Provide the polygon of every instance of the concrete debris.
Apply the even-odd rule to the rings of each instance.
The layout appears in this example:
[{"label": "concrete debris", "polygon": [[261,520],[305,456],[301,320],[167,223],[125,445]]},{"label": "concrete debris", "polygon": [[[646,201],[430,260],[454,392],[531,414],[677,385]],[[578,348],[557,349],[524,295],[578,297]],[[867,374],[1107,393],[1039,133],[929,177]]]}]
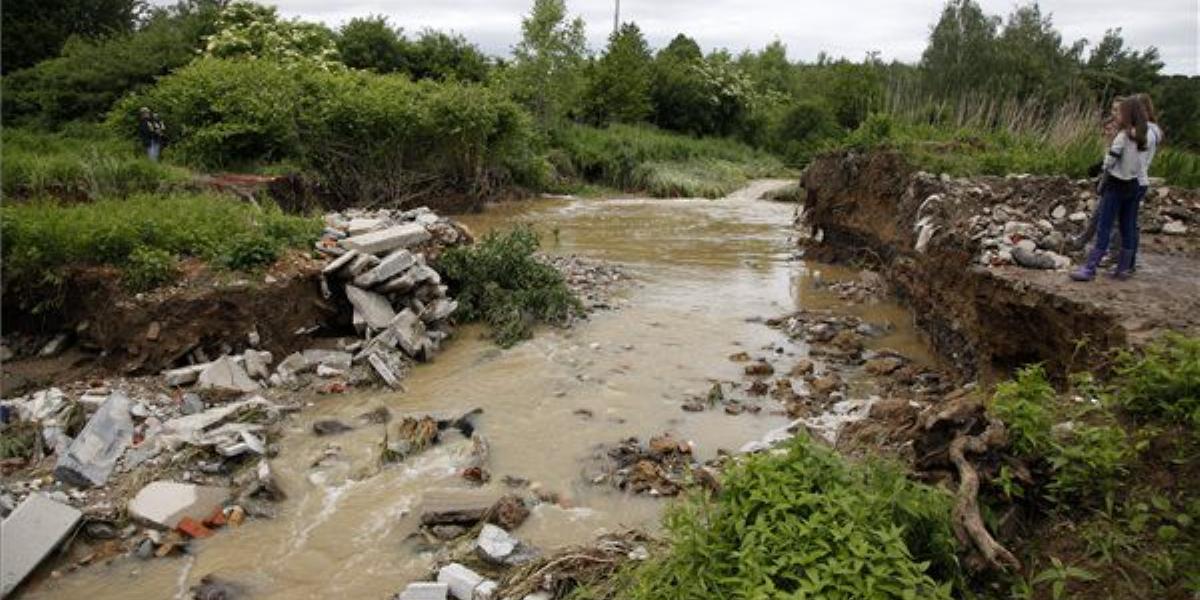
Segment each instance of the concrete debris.
[{"label": "concrete debris", "polygon": [[0,579],[0,597],[6,597],[50,554],[73,529],[82,516],[80,511],[70,506],[55,501],[40,493],[32,493],[12,513],[0,523]]},{"label": "concrete debris", "polygon": [[346,296],[368,327],[377,330],[381,330],[387,327],[394,318],[396,314],[386,296],[368,291],[352,285],[346,285]]},{"label": "concrete debris", "polygon": [[303,357],[307,365],[323,366],[342,371],[350,370],[352,362],[353,355],[348,352],[337,350],[310,349],[303,352]]},{"label": "concrete debris", "polygon": [[470,569],[458,563],[451,563],[441,568],[438,573],[438,582],[446,584],[452,597],[458,600],[481,600],[485,598],[490,598],[496,584],[490,580],[486,580],[481,576]]},{"label": "concrete debris", "polygon": [[241,363],[245,361],[237,361],[228,356],[223,356],[209,364],[198,376],[197,385],[203,389],[215,389],[246,393],[258,390],[262,387],[251,378]]},{"label": "concrete debris", "polygon": [[132,439],[134,427],[130,413],[130,400],[121,392],[114,392],[96,411],[76,438],[59,458],[54,471],[55,478],[79,487],[103,486]]},{"label": "concrete debris", "polygon": [[271,375],[270,366],[273,361],[273,357],[271,353],[266,351],[259,351],[248,349],[243,354],[246,373],[251,377],[258,380],[265,380]]},{"label": "concrete debris", "polygon": [[189,518],[203,522],[213,515],[230,496],[229,489],[221,487],[204,486],[168,481],[155,481],[142,488],[128,504],[127,509],[130,516],[146,524],[166,529],[175,529],[184,518]]},{"label": "concrete debris", "polygon": [[399,595],[396,600],[446,600],[449,590],[448,584],[443,582],[419,582],[410,584]]},{"label": "concrete debris", "polygon": [[352,249],[364,254],[379,254],[402,248],[409,248],[430,240],[432,236],[423,225],[413,223],[395,226],[382,230],[349,237],[340,241],[341,246],[348,249]]},{"label": "concrete debris", "polygon": [[677,440],[668,433],[652,438],[648,444],[642,445],[636,437],[628,438],[613,446],[601,446],[591,459],[592,465],[585,471],[585,477],[594,485],[606,484],[636,494],[646,494],[654,496],[674,496],[680,493],[696,468],[700,466],[693,455],[691,445]]},{"label": "concrete debris", "polygon": [[420,521],[423,526],[446,525],[464,525],[469,526],[479,522],[496,501],[494,493],[481,490],[457,489],[431,490],[426,492],[422,500]]},{"label": "concrete debris", "polygon": [[400,249],[384,257],[379,264],[372,269],[354,278],[354,285],[363,288],[369,288],[386,281],[402,273],[417,264],[417,259],[411,252],[405,249]]}]

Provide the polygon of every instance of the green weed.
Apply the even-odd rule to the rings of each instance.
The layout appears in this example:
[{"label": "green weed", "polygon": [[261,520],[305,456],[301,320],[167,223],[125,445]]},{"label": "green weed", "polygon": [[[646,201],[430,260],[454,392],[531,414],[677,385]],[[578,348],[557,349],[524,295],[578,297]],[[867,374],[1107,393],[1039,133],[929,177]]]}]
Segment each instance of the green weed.
[{"label": "green weed", "polygon": [[580,305],[557,270],[537,260],[534,253],[539,247],[538,235],[529,226],[520,226],[507,232],[491,232],[475,245],[452,248],[442,255],[438,262],[439,269],[448,279],[452,294],[459,303],[458,316],[466,321],[484,321],[491,329],[491,336],[500,346],[507,347],[531,336],[535,323],[564,323]]},{"label": "green weed", "polygon": [[128,256],[127,263],[123,269],[123,278],[125,286],[132,291],[143,291],[152,289],[171,282],[177,278],[179,273],[176,256],[165,250],[146,247],[137,247]]},{"label": "green weed", "polygon": [[1134,415],[1186,423],[1200,436],[1200,337],[1188,337],[1170,332],[1161,340],[1147,347],[1140,353],[1125,351],[1118,355],[1115,386],[1117,399],[1120,405]]}]

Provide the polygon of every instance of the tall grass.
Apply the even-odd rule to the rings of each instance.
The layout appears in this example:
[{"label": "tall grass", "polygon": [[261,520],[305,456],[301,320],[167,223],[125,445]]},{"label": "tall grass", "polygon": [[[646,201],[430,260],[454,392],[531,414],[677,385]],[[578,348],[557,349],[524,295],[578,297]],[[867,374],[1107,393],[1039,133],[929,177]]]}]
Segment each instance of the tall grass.
[{"label": "tall grass", "polygon": [[698,138],[663,131],[647,126],[613,125],[605,129],[572,124],[553,133],[551,158],[560,178],[604,185],[628,191],[638,191],[661,197],[721,197],[733,191],[752,178],[782,174],[786,169],[776,157],[733,140],[722,138]]},{"label": "tall grass", "polygon": [[108,196],[122,196],[139,192],[161,190],[187,181],[190,175],[186,170],[150,161],[139,149],[135,140],[121,138],[102,126],[76,124],[56,133],[43,132],[27,129],[5,127],[0,135],[2,158],[0,162],[0,177],[5,198],[52,196],[73,200],[93,200]]},{"label": "tall grass", "polygon": [[22,203],[6,203],[0,210],[0,235],[5,245],[2,259],[4,292],[36,297],[61,283],[65,267],[80,265],[110,265],[139,271],[129,273],[131,281],[162,283],[177,257],[195,257],[235,268],[251,267],[268,260],[285,247],[309,245],[322,229],[318,219],[284,215],[277,207],[259,208],[231,197],[212,194],[137,194],[125,199],[109,198],[90,203],[66,205],[45,199]]}]

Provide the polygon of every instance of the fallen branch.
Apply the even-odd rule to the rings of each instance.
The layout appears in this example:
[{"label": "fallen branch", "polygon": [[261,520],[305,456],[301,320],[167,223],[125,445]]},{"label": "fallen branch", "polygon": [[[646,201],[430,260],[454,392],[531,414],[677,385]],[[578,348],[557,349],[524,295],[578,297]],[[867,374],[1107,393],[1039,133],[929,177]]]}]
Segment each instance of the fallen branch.
[{"label": "fallen branch", "polygon": [[979,478],[976,469],[966,458],[965,452],[980,454],[991,448],[1004,446],[1006,439],[1004,424],[990,417],[985,431],[978,435],[973,436],[961,433],[950,443],[949,456],[958,471],[960,483],[953,512],[953,522],[956,535],[963,546],[975,546],[988,566],[997,569],[1010,568],[1020,572],[1021,565],[1014,555],[996,541],[987,530],[981,517],[978,504]]}]

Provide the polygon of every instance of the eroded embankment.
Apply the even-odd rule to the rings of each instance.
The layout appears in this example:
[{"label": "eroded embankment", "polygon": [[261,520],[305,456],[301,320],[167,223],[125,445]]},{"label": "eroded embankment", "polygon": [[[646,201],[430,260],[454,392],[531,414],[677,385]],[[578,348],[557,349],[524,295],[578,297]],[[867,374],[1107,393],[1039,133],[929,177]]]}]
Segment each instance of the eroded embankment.
[{"label": "eroded embankment", "polygon": [[1200,223],[1200,193],[1164,188],[1154,189],[1142,212],[1142,235],[1138,277],[1131,281],[1110,281],[1103,276],[1088,284],[1069,284],[1065,271],[1071,267],[1071,240],[1082,232],[1095,201],[1090,182],[1056,177],[1015,176],[956,179],[919,172],[893,152],[849,153],[826,155],[813,162],[804,173],[805,208],[797,224],[809,234],[808,256],[824,260],[861,261],[879,267],[892,289],[912,309],[918,326],[928,334],[935,349],[966,376],[988,376],[1030,362],[1044,362],[1053,372],[1103,363],[1110,349],[1146,339],[1163,330],[1197,330],[1200,326],[1200,273],[1196,266],[1200,242],[1195,232]]}]

